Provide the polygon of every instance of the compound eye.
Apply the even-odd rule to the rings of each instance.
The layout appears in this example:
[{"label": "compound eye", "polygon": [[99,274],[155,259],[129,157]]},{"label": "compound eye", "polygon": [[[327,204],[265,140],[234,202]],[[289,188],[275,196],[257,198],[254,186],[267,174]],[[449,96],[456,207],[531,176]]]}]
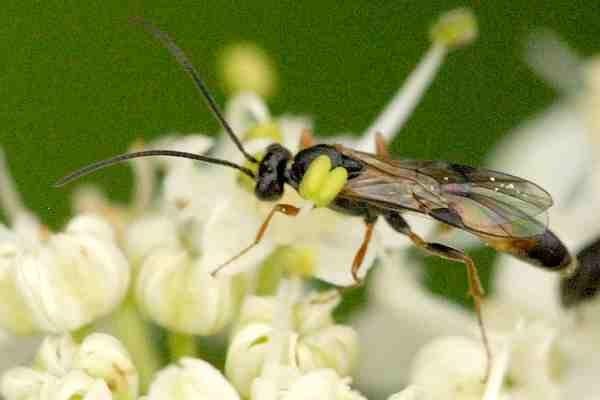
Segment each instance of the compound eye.
[{"label": "compound eye", "polygon": [[283,193],[284,185],[275,178],[268,180],[263,178],[258,181],[256,185],[255,192],[256,196],[261,200],[269,201],[273,201],[277,200],[282,197]]}]

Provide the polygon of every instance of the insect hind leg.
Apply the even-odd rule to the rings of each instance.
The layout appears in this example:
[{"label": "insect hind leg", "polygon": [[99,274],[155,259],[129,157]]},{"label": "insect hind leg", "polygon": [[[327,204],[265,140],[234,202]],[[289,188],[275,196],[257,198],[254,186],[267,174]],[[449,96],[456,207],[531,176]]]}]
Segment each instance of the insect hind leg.
[{"label": "insect hind leg", "polygon": [[453,261],[461,262],[466,266],[468,279],[469,289],[468,293],[473,299],[478,322],[487,358],[485,375],[486,381],[489,374],[492,358],[491,351],[483,319],[482,308],[483,297],[485,293],[475,264],[471,257],[459,250],[440,243],[428,242],[412,231],[405,219],[398,212],[389,212],[383,215],[386,220],[394,230],[407,236],[413,243],[417,247],[439,257]]}]

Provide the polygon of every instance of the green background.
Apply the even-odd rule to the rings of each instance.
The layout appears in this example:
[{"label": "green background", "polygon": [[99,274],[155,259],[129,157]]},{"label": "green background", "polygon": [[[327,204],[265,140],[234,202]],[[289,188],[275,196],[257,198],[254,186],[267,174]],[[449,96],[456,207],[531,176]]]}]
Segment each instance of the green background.
[{"label": "green background", "polygon": [[[124,151],[138,136],[148,139],[167,132],[214,132],[218,128],[187,77],[165,51],[138,28],[127,23],[129,16],[142,15],[172,34],[202,72],[222,103],[224,96],[216,76],[216,52],[225,45],[242,39],[254,41],[264,47],[277,63],[281,80],[279,95],[270,102],[274,113],[295,112],[313,115],[318,133],[362,132],[388,100],[428,47],[427,28],[440,12],[469,2],[435,1],[311,1],[243,1],[53,2],[5,1],[0,12],[0,41],[2,60],[0,64],[0,141],[27,204],[53,227],[63,223],[69,210],[69,192],[73,187],[58,190],[50,187],[58,177],[85,163]],[[429,91],[394,144],[395,154],[417,158],[437,158],[478,165],[499,137],[528,116],[549,104],[556,95],[522,63],[524,37],[535,28],[546,27],[554,30],[583,55],[594,54],[600,37],[600,2],[547,1],[491,1],[472,4],[480,21],[480,37],[476,44],[451,54]],[[131,183],[128,169],[121,167],[92,176],[89,180],[103,184],[116,197],[125,198]]]},{"label": "green background", "polygon": [[[552,103],[557,95],[522,62],[525,35],[538,28],[552,28],[585,58],[599,49],[600,27],[600,3],[596,1],[483,1],[475,3],[447,1],[236,1],[169,1],[37,2],[4,0],[0,12],[0,142],[9,159],[10,167],[27,205],[52,227],[59,227],[69,214],[69,194],[73,187],[54,189],[52,183],[67,172],[87,163],[125,151],[134,138],[149,139],[168,132],[216,132],[217,126],[188,78],[164,50],[140,29],[129,25],[128,17],[142,15],[170,33],[200,69],[221,104],[225,99],[216,71],[216,53],[226,45],[241,40],[254,41],[266,49],[277,64],[280,77],[280,93],[269,102],[274,114],[289,112],[313,115],[319,135],[364,131],[428,48],[427,29],[441,12],[460,5],[472,5],[480,21],[480,38],[473,46],[451,53],[427,94],[393,144],[394,154],[414,158],[432,158],[479,165],[498,139],[517,124]],[[428,282],[438,291],[464,299],[464,272],[441,263],[429,265]],[[131,182],[130,169],[116,167],[85,179],[101,184],[114,198],[127,199]],[[489,264],[493,253],[484,251],[474,256],[482,264]]]}]

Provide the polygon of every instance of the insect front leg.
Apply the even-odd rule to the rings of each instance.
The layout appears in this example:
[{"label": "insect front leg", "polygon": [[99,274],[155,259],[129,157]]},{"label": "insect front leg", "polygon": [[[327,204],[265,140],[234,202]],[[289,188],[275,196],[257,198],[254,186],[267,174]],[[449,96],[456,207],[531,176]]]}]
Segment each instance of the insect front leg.
[{"label": "insect front leg", "polygon": [[217,275],[221,270],[229,264],[245,254],[255,246],[260,243],[275,213],[281,213],[290,216],[295,216],[300,212],[300,208],[287,204],[276,204],[271,210],[262,224],[258,231],[254,242],[242,250],[237,254],[219,266],[213,271],[210,273],[213,277]]},{"label": "insect front leg", "polygon": [[485,374],[487,380],[491,365],[492,356],[483,320],[482,309],[482,301],[485,293],[474,261],[462,251],[440,243],[428,242],[412,231],[405,219],[397,212],[387,212],[383,216],[393,229],[394,228],[397,232],[407,235],[414,245],[434,255],[453,261],[461,262],[466,266],[469,286],[469,294],[473,299],[476,313],[487,357],[486,373]]}]

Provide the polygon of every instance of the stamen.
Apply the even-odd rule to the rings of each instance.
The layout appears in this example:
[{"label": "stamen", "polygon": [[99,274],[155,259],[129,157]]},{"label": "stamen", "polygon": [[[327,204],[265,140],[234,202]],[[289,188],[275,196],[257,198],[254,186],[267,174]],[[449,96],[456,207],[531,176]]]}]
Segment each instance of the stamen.
[{"label": "stamen", "polygon": [[515,338],[523,329],[523,321],[519,320],[517,323],[513,332],[505,338],[498,354],[494,357],[489,376],[487,382],[482,400],[496,400],[500,399],[501,390],[508,370],[513,343]]},{"label": "stamen", "polygon": [[14,184],[14,181],[11,175],[7,164],[5,155],[3,150],[0,147],[0,208],[2,208],[6,217],[9,222],[13,223],[19,215],[27,211],[23,203],[21,197]]},{"label": "stamen", "polygon": [[279,371],[282,365],[287,365],[288,363],[286,359],[292,327],[293,317],[293,308],[302,293],[302,284],[301,277],[295,277],[281,279],[276,297],[277,304],[273,321],[273,331],[269,350],[266,357],[262,372],[262,377],[275,380],[277,387],[278,385]]},{"label": "stamen", "polygon": [[[143,212],[148,209],[152,201],[152,197],[155,187],[155,181],[154,166],[150,159],[137,159],[132,161],[132,168],[134,176],[134,189],[132,199],[132,209],[134,213],[138,214]],[[142,141],[135,141],[131,147],[130,151],[141,151],[144,147]]]},{"label": "stamen", "polygon": [[469,9],[460,8],[443,14],[431,29],[432,44],[425,56],[409,76],[403,85],[381,113],[367,130],[357,147],[360,151],[374,151],[375,134],[380,132],[388,143],[402,127],[432,82],[444,59],[449,50],[471,43],[477,37],[477,25],[475,17]]}]

